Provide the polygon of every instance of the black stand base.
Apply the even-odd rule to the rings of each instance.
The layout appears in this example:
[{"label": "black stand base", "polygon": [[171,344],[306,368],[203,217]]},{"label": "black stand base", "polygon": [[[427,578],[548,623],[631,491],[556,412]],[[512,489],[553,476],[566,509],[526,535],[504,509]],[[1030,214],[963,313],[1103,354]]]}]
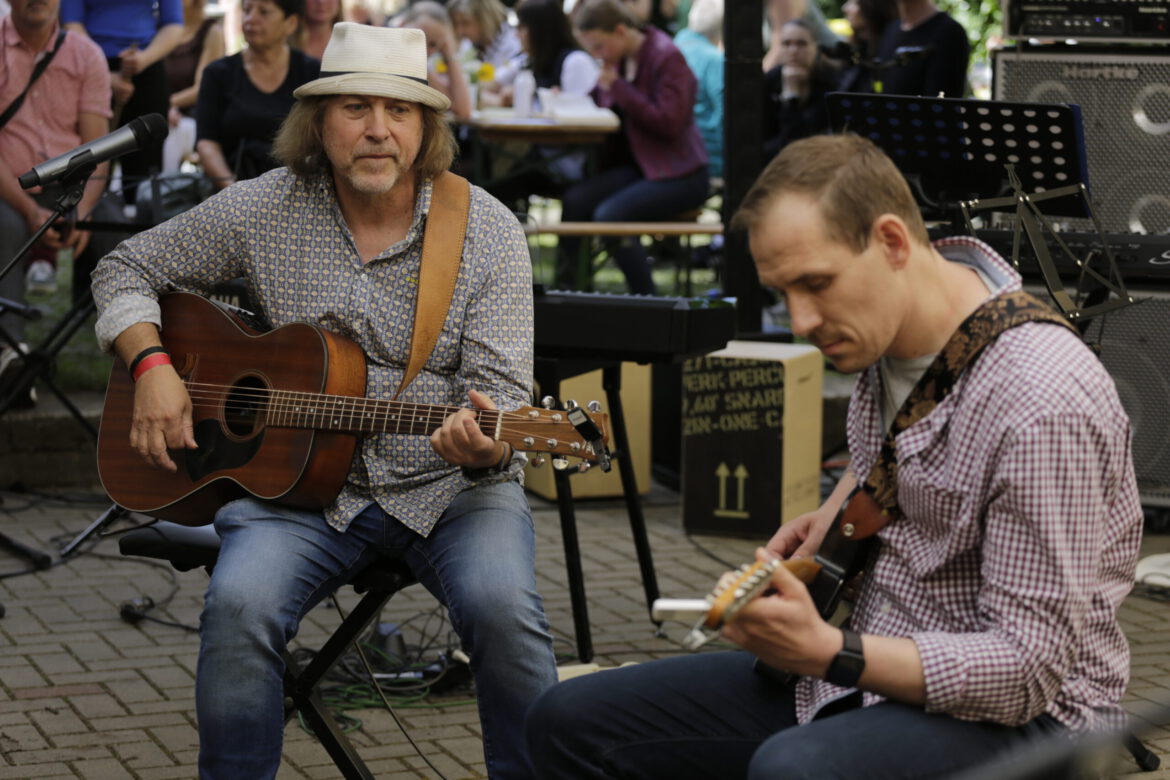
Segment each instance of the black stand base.
[{"label": "black stand base", "polygon": [[[0,532],[0,548],[28,561],[32,564],[35,570],[41,570],[49,568],[52,564],[51,556],[40,550],[31,547]],[[6,611],[4,605],[0,602],[0,618],[5,617]],[[0,504],[4,500],[0,498]]]},{"label": "black stand base", "polygon": [[92,535],[101,531],[108,526],[128,515],[129,511],[115,504],[111,505],[83,531],[63,548],[61,552],[62,559],[67,559]]},{"label": "black stand base", "polygon": [[53,381],[57,356],[73,336],[86,322],[96,308],[91,293],[87,290],[84,295],[55,326],[40,345],[26,354],[18,354],[17,360],[22,360],[22,368],[0,396],[0,416],[38,380],[42,381],[61,403],[96,442],[99,433],[73,402]]}]

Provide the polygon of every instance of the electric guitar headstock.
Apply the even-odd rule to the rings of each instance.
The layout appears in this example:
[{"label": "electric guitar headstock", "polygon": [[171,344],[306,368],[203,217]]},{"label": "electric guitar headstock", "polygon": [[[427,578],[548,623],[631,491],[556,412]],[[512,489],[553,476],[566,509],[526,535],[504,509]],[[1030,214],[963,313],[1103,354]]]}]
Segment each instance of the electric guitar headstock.
[{"label": "electric guitar headstock", "polygon": [[822,566],[810,558],[785,561],[771,559],[746,564],[720,578],[712,592],[704,599],[657,599],[652,606],[653,620],[678,619],[688,620],[697,615],[699,619],[681,643],[689,650],[696,650],[718,636],[724,625],[729,621],[747,604],[765,592],[771,584],[772,575],[779,566],[784,566],[806,585],[812,582]]},{"label": "electric guitar headstock", "polygon": [[579,458],[578,470],[583,471],[596,464],[606,471],[610,470],[608,415],[602,412],[599,402],[590,402],[587,408],[582,408],[573,401],[567,401],[564,408],[558,408],[552,397],[544,397],[541,407],[525,406],[502,416],[498,438],[511,444],[516,450],[535,453],[531,461],[534,466],[542,465],[546,456],[552,456],[553,467],[561,471],[569,466],[568,456]]}]

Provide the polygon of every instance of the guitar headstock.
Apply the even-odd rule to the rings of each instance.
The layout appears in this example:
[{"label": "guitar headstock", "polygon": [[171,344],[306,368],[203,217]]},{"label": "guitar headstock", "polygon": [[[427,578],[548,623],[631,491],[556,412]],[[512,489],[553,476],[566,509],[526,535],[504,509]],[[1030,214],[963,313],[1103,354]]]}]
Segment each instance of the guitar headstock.
[{"label": "guitar headstock", "polygon": [[652,616],[657,620],[668,618],[681,618],[698,615],[698,621],[681,643],[688,649],[696,650],[718,635],[723,626],[745,605],[766,591],[771,583],[772,575],[779,566],[783,566],[807,585],[812,582],[821,568],[821,564],[809,559],[797,559],[785,561],[772,559],[746,564],[720,578],[712,592],[704,599],[658,599],[652,607]]},{"label": "guitar headstock", "polygon": [[741,566],[738,570],[723,576],[707,599],[710,605],[706,615],[702,621],[704,626],[711,630],[719,630],[744,605],[762,593],[770,583],[772,574],[780,563],[775,558],[764,562],[758,561]]},{"label": "guitar headstock", "polygon": [[526,406],[505,414],[501,422],[499,439],[507,442],[517,450],[536,453],[533,463],[539,466],[544,455],[553,456],[553,466],[561,470],[568,465],[567,456],[582,459],[582,467],[598,463],[605,470],[609,469],[608,435],[608,415],[595,408],[588,410],[571,403],[568,409],[544,408]]}]

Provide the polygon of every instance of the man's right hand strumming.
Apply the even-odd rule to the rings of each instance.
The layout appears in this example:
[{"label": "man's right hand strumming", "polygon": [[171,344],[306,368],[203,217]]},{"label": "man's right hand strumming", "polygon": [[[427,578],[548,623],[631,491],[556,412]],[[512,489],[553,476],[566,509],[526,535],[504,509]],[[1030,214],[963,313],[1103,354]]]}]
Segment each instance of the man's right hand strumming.
[{"label": "man's right hand strumming", "polygon": [[178,469],[169,454],[169,449],[193,449],[197,447],[194,437],[191,400],[186,388],[171,362],[168,354],[162,348],[157,329],[153,324],[143,322],[128,328],[115,340],[115,348],[130,370],[135,384],[134,408],[130,431],[130,444],[150,465],[172,472]]}]

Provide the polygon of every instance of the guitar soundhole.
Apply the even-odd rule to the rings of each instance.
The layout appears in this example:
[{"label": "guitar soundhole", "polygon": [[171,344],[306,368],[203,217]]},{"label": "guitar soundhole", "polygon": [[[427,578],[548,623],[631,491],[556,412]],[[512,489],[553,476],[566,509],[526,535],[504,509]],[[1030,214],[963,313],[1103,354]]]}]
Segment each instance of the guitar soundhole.
[{"label": "guitar soundhole", "polygon": [[224,406],[224,423],[229,432],[235,436],[246,437],[254,433],[263,424],[269,394],[267,386],[256,376],[245,376],[230,391]]}]

